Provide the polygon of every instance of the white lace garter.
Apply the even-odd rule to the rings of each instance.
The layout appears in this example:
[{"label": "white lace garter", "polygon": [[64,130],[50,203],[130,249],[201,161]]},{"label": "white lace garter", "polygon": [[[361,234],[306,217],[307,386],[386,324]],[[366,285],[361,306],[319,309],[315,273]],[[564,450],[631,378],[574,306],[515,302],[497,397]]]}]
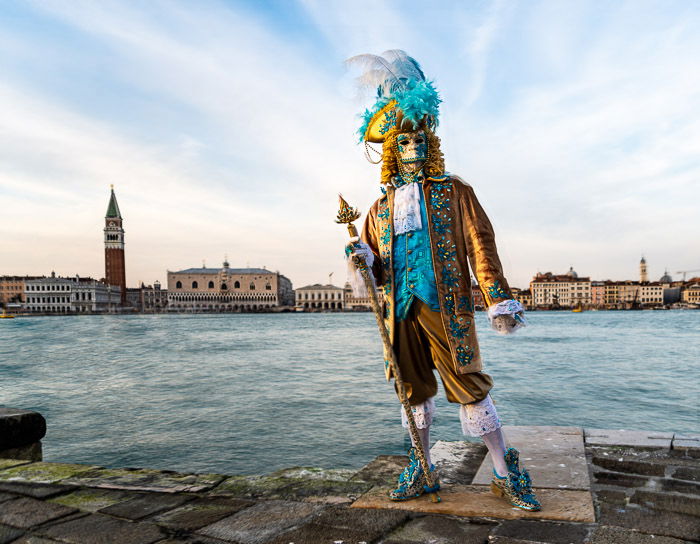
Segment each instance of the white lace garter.
[{"label": "white lace garter", "polygon": [[[420,404],[411,407],[415,422],[418,429],[424,429],[428,427],[432,424],[436,409],[434,397],[431,397]],[[408,419],[402,405],[401,408],[401,412],[402,426],[407,429],[408,427]]]},{"label": "white lace garter", "polygon": [[[489,306],[487,313],[492,328],[502,334],[511,334],[521,327],[526,326],[527,323],[523,314],[525,310],[521,303],[518,301],[513,299],[509,299],[493,305]],[[496,327],[494,320],[494,318],[500,315],[512,315],[516,320],[516,326],[510,329],[500,328]],[[515,315],[519,313],[521,315]]]},{"label": "white lace garter", "polygon": [[395,234],[401,234],[422,229],[420,207],[420,193],[421,187],[419,183],[413,182],[402,186],[395,190],[394,197],[394,228]]},{"label": "white lace garter", "polygon": [[462,427],[463,434],[477,437],[494,431],[502,426],[499,416],[489,393],[485,398],[479,402],[463,405],[460,407],[460,420]]}]

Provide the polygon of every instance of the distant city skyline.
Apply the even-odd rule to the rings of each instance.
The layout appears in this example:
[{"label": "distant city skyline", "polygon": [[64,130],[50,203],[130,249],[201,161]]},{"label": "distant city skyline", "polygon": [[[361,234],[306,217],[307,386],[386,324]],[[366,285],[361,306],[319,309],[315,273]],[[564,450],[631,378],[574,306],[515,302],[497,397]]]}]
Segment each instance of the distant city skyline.
[{"label": "distant city skyline", "polygon": [[700,55],[700,4],[680,1],[599,3],[521,2],[460,3],[299,1],[291,2],[204,1],[196,3],[82,2],[9,2],[0,13],[1,81],[0,88],[0,274],[104,277],[103,225],[110,184],[114,184],[124,219],[127,285],[165,283],[165,271],[221,264],[226,254],[233,267],[263,267],[284,273],[296,286],[345,280],[345,229],[334,223],[338,191],[364,212],[379,195],[379,168],[366,162],[353,134],[366,101],[355,99],[352,80],[341,61],[355,54],[401,47],[417,58],[444,98],[440,127],[447,168],[470,182],[492,221],[506,275],[513,286],[525,287],[537,272],[565,273],[571,265],[579,274],[602,280],[636,279],[639,258],[645,255],[650,279],[700,267],[700,213],[700,114],[697,101],[700,73],[694,68]]}]

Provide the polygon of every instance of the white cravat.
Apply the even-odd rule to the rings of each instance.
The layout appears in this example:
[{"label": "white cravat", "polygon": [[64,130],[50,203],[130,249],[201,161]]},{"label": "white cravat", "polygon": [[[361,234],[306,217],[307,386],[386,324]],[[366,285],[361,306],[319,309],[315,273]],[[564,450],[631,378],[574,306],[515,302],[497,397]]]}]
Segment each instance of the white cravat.
[{"label": "white cravat", "polygon": [[421,187],[419,183],[415,182],[411,182],[402,186],[395,190],[394,199],[394,230],[395,234],[401,234],[422,229],[422,225],[420,209],[420,193]]}]

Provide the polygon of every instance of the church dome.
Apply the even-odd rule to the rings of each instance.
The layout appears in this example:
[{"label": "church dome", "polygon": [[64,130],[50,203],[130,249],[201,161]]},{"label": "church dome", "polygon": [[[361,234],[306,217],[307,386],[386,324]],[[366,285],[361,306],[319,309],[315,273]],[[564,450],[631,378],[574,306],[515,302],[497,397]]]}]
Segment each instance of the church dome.
[{"label": "church dome", "polygon": [[576,272],[574,270],[571,266],[567,274],[567,275],[573,278],[578,278],[578,276]]},{"label": "church dome", "polygon": [[668,274],[667,270],[666,270],[663,276],[660,278],[659,282],[662,283],[670,283],[673,281],[671,276]]}]

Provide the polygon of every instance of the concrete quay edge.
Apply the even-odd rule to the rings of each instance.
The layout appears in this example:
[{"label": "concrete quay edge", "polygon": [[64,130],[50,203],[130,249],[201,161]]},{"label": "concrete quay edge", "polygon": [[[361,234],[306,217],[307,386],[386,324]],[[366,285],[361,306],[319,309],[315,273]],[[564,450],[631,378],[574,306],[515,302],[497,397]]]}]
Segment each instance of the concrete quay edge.
[{"label": "concrete quay edge", "polygon": [[[422,510],[414,500],[397,509],[352,507],[364,497],[380,494],[392,486],[406,459],[402,456],[381,455],[357,471],[298,467],[261,475],[185,474],[141,468],[109,469],[100,466],[0,458],[0,544],[34,544],[108,542],[156,544],[194,543],[277,544],[331,543],[402,544],[435,543],[554,544],[677,544],[700,541],[700,435],[562,427],[509,427],[526,434],[555,437],[557,433],[580,436],[584,443],[590,490],[560,491],[592,495],[595,516],[588,521],[542,520],[511,511],[509,519],[483,508],[478,515],[463,516]],[[486,449],[481,443],[441,443],[452,455],[443,505],[449,504],[449,488],[456,490],[451,497],[460,497],[459,486],[478,495],[484,487],[469,485],[483,465]],[[609,443],[613,433],[621,433],[620,444]]]}]

